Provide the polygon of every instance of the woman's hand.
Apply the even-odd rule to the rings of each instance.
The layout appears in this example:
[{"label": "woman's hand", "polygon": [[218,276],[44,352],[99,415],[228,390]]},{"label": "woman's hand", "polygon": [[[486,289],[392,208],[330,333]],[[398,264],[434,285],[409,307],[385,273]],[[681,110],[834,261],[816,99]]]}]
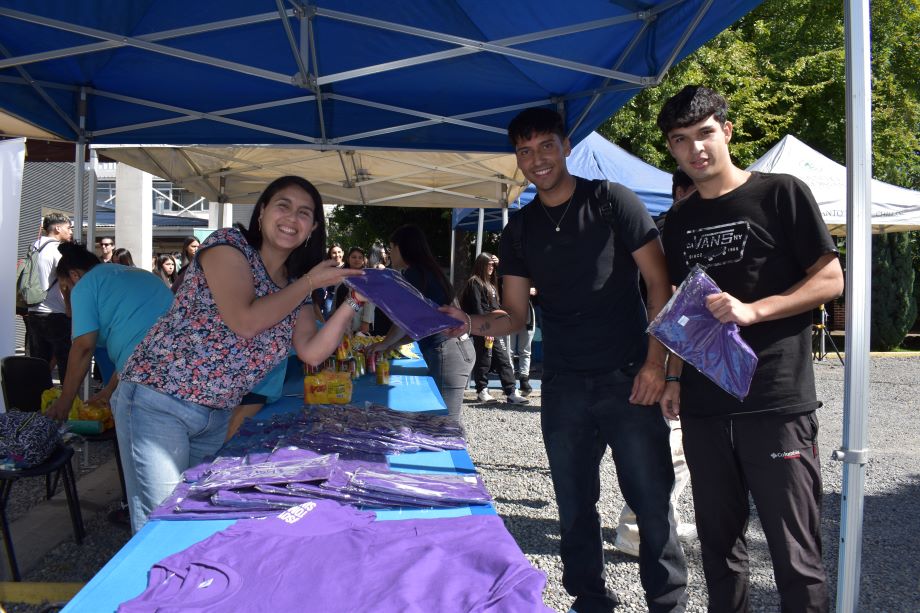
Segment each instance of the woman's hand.
[{"label": "woman's hand", "polygon": [[339,284],[347,277],[364,275],[364,271],[360,269],[350,269],[337,266],[334,261],[330,259],[319,263],[310,270],[307,274],[312,282],[313,290]]}]

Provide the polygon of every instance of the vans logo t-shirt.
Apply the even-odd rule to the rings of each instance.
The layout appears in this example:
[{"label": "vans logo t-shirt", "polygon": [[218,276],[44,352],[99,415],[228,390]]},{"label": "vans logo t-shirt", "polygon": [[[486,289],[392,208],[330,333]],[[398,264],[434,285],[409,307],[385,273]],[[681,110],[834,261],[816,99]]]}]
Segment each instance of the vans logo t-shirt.
[{"label": "vans logo t-shirt", "polygon": [[686,265],[690,269],[695,263],[706,267],[723,265],[740,261],[744,256],[744,249],[750,234],[750,224],[746,221],[738,221],[730,223],[687,230],[684,248],[684,257]]}]

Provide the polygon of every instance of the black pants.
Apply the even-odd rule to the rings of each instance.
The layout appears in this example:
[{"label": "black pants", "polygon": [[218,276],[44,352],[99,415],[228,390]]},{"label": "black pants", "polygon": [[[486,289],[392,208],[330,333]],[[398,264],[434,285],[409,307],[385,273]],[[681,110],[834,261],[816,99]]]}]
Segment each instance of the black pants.
[{"label": "black pants", "polygon": [[693,484],[693,495],[704,570],[709,596],[709,612],[750,612],[749,561],[745,535],[750,514],[748,492],[753,497],[767,540],[783,612],[826,612],[829,605],[820,534],[820,511],[822,488],[817,441],[818,424],[815,412],[796,415],[768,414],[731,419],[682,417],[684,449]]},{"label": "black pants", "polygon": [[43,359],[50,362],[52,357],[56,358],[60,380],[63,382],[66,374],[69,353],[71,346],[71,319],[62,313],[39,313],[31,312],[28,316],[27,355]]},{"label": "black pants", "polygon": [[476,359],[472,372],[472,376],[477,393],[488,386],[488,374],[490,370],[496,371],[499,376],[504,393],[508,395],[514,392],[516,384],[514,377],[514,372],[507,349],[503,338],[495,338],[493,348],[485,348],[485,337],[473,336]]},{"label": "black pants", "polygon": [[629,403],[635,371],[613,370],[605,373],[590,375],[544,372],[542,379],[541,427],[559,512],[564,588],[576,598],[573,608],[579,613],[609,612],[613,610],[614,600],[605,587],[603,543],[597,505],[600,495],[600,463],[608,445],[612,449],[620,489],[628,505],[635,511],[641,537],[639,556],[640,581],[645,591],[648,610],[653,613],[677,613],[685,610],[687,574],[686,563],[676,535],[676,527],[670,522],[670,494],[675,480],[669,442],[670,431],[657,405],[641,406]]}]

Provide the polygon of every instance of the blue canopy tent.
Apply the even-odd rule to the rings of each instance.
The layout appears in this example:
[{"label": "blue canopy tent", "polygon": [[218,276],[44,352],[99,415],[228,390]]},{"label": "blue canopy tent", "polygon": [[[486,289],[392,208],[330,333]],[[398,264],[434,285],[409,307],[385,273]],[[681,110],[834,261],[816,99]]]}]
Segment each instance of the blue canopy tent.
[{"label": "blue canopy tent", "polygon": [[[509,152],[504,129],[511,117],[523,108],[540,105],[556,107],[562,114],[576,143],[644,87],[658,84],[671,66],[759,4],[760,0],[587,0],[581,2],[442,0],[436,1],[320,0],[309,3],[298,0],[137,0],[115,3],[102,0],[0,0],[0,113],[77,144],[74,159],[82,164],[86,144],[242,144],[291,145],[341,152],[343,188],[358,191],[375,180],[346,165],[346,152],[361,149]],[[856,608],[866,438],[869,295],[868,169],[871,165],[868,0],[847,0],[848,239],[847,320],[847,415],[855,411],[856,423],[845,428],[846,512],[842,526],[840,589],[842,611]],[[84,173],[76,172],[75,195],[83,195]],[[77,228],[82,227],[82,203],[75,207]],[[492,208],[508,206],[499,196]],[[500,178],[510,190],[515,179]],[[448,189],[463,189],[460,179]]]},{"label": "blue canopy tent", "polygon": [[[596,132],[591,132],[587,137],[575,146],[567,160],[568,169],[572,174],[590,179],[604,179],[623,184],[636,193],[646,206],[653,217],[667,211],[671,204],[671,175],[647,163],[608,140]],[[476,231],[478,226],[478,208],[453,209],[452,216],[452,228],[456,230]],[[485,210],[484,230],[496,232],[502,230],[502,215],[500,210]],[[537,193],[531,184],[522,192],[520,197],[508,205],[509,215],[530,202]]]}]

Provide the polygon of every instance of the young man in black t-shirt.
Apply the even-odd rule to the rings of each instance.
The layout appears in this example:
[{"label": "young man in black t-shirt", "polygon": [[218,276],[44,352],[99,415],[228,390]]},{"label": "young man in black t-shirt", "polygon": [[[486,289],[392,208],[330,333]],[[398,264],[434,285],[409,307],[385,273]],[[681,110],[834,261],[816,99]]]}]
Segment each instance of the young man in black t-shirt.
[{"label": "young man in black t-shirt", "polygon": [[745,537],[750,511],[747,495],[752,495],[766,536],[784,611],[827,611],[828,598],[820,537],[821,478],[817,442],[817,401],[811,357],[811,310],[841,294],[844,282],[835,247],[809,188],[795,177],[746,172],[732,164],[728,146],[732,133],[724,98],[706,87],[688,86],[666,102],[657,120],[676,163],[693,179],[698,191],[680,202],[668,214],[663,237],[671,283],[679,286],[694,264],[701,264],[723,292],[706,297],[708,310],[722,322],[734,322],[759,359],[749,393],[743,402],[725,392],[691,366],[674,359],[669,362],[669,381],[661,402],[665,417],[682,421],[685,451],[692,478],[697,523],[711,611],[750,611],[748,558]]},{"label": "young man in black t-shirt", "polygon": [[[648,317],[654,317],[670,297],[671,290],[657,228],[637,196],[622,185],[573,177],[565,167],[570,148],[561,117],[551,110],[536,108],[521,112],[508,127],[520,170],[537,188],[537,198],[510,220],[501,237],[502,310],[471,317],[456,309],[442,309],[469,323],[453,332],[498,337],[522,328],[526,323],[530,287],[537,288],[543,314],[544,369],[541,393],[541,426],[559,511],[564,588],[576,599],[572,608],[578,613],[612,610],[618,600],[605,586],[601,526],[596,507],[600,493],[599,464],[607,446],[611,447],[623,498],[636,513],[641,534],[640,575],[650,611],[683,611],[686,603],[686,564],[669,517],[669,498],[674,479],[669,444],[669,430],[656,407],[665,386],[665,349],[645,333]],[[640,297],[638,278],[640,271],[648,289],[648,310]]]}]

